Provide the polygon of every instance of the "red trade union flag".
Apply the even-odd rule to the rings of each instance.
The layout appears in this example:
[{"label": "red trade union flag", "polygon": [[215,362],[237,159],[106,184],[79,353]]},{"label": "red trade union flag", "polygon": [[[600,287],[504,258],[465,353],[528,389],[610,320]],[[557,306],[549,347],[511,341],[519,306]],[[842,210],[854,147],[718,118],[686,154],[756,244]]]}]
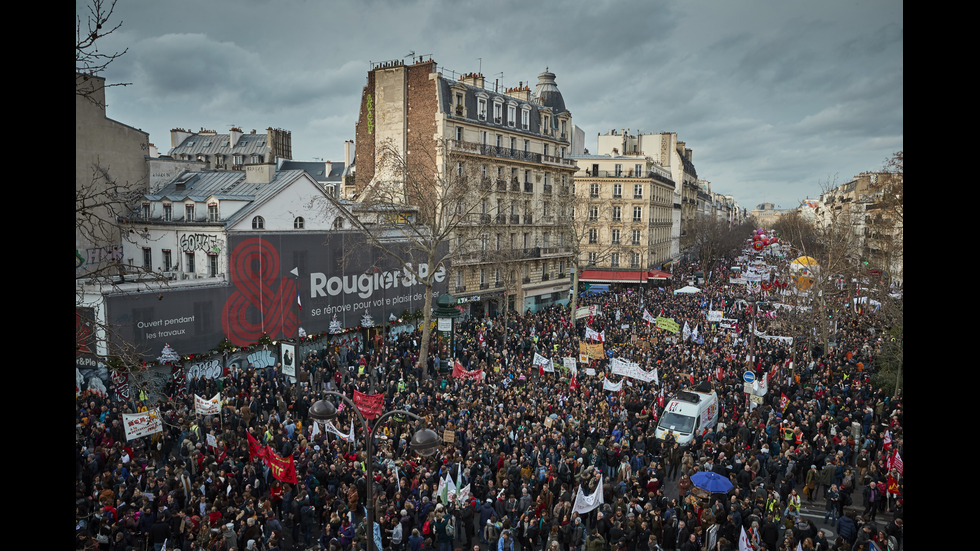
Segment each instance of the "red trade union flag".
[{"label": "red trade union flag", "polygon": [[382,413],[384,396],[383,394],[365,394],[355,390],[353,397],[354,404],[365,418],[370,420],[379,416]]},{"label": "red trade union flag", "polygon": [[257,457],[265,460],[268,452],[265,446],[261,445],[251,434],[246,431],[250,456],[250,460],[254,460]]},{"label": "red trade union flag", "polygon": [[265,462],[269,467],[272,473],[275,478],[283,482],[295,484],[298,482],[297,479],[294,460],[291,455],[286,458],[281,457],[269,448]]},{"label": "red trade union flag", "polygon": [[784,412],[788,406],[789,400],[787,396],[785,394],[781,393],[780,404],[781,411]]},{"label": "red trade union flag", "polygon": [[483,373],[482,369],[478,370],[465,370],[459,362],[455,360],[452,375],[456,378],[470,379],[476,382],[481,382]]}]

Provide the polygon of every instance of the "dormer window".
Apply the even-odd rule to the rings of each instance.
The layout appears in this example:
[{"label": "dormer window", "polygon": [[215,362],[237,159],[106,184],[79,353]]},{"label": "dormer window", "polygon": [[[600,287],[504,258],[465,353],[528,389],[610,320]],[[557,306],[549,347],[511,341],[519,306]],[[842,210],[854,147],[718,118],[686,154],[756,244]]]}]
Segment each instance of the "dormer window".
[{"label": "dormer window", "polygon": [[493,118],[494,118],[493,122],[496,124],[502,124],[502,117],[503,103],[499,101],[495,101],[493,105]]},{"label": "dormer window", "polygon": [[211,222],[219,222],[219,211],[217,203],[208,203],[208,220]]},{"label": "dormer window", "polygon": [[265,222],[263,217],[259,216],[255,216],[252,220],[252,229],[256,230],[260,230],[264,229]]},{"label": "dormer window", "polygon": [[163,221],[172,221],[173,215],[173,208],[172,204],[164,203],[163,206]]},{"label": "dormer window", "polygon": [[522,108],[521,121],[521,128],[525,130],[529,130],[529,122],[530,108],[526,106]]},{"label": "dormer window", "polygon": [[185,222],[192,222],[195,218],[195,210],[194,212],[195,205],[192,203],[186,203],[185,206]]},{"label": "dormer window", "polygon": [[478,113],[479,119],[485,121],[487,118],[487,100],[483,98],[478,98]]}]

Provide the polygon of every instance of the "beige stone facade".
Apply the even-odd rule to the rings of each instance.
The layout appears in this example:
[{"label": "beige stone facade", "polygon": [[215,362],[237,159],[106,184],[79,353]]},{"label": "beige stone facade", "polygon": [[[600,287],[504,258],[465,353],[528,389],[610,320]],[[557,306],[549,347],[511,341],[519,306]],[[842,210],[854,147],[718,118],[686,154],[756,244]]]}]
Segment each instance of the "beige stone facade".
[{"label": "beige stone facade", "polygon": [[[570,213],[572,182],[576,168],[570,154],[572,121],[550,72],[542,73],[534,93],[524,82],[510,89],[488,84],[481,74],[453,75],[452,79],[440,72],[433,60],[406,65],[399,61],[377,64],[368,74],[356,130],[356,178],[345,187],[344,196],[353,200],[371,186],[385,186],[400,179],[380,162],[384,153],[397,152],[413,170],[445,175],[459,174],[480,181],[480,192],[472,213],[472,228],[461,228],[450,241],[456,252],[450,272],[450,293],[471,306],[473,312],[497,311],[505,307],[522,311],[568,300],[571,248],[563,242],[562,215]],[[476,238],[460,235],[466,231],[478,232]]]}]

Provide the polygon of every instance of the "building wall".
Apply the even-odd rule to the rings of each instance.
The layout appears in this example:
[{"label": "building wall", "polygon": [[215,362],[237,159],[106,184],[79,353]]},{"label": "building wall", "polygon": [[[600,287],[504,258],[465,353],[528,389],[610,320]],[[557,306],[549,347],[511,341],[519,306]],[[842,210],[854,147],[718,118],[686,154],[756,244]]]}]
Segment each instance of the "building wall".
[{"label": "building wall", "polygon": [[[83,190],[96,182],[95,191],[107,189],[99,175],[104,168],[110,179],[125,190],[137,193],[148,189],[149,176],[146,158],[149,152],[149,142],[147,133],[106,117],[104,86],[104,78],[76,74],[76,88],[91,91],[89,96],[76,95],[76,215],[79,215],[79,195],[88,193]],[[75,273],[83,273],[96,269],[116,260],[121,249],[121,236],[114,222],[116,216],[125,214],[120,206],[112,210],[96,207],[86,207],[88,219],[96,218],[112,222],[107,224],[108,230],[92,238],[86,238],[79,230],[80,223],[76,223],[76,249],[86,262]]]}]

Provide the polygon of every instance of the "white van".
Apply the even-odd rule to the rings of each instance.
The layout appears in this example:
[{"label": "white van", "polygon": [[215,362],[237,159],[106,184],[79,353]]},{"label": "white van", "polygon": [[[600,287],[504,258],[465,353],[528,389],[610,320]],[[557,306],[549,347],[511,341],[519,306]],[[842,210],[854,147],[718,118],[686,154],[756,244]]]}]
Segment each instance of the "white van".
[{"label": "white van", "polygon": [[689,446],[696,436],[705,434],[718,423],[718,400],[717,393],[710,389],[709,385],[700,385],[695,389],[689,389],[680,391],[669,401],[662,414],[655,433],[657,438],[662,440],[666,438],[669,433],[673,433],[675,440],[683,447]]}]

